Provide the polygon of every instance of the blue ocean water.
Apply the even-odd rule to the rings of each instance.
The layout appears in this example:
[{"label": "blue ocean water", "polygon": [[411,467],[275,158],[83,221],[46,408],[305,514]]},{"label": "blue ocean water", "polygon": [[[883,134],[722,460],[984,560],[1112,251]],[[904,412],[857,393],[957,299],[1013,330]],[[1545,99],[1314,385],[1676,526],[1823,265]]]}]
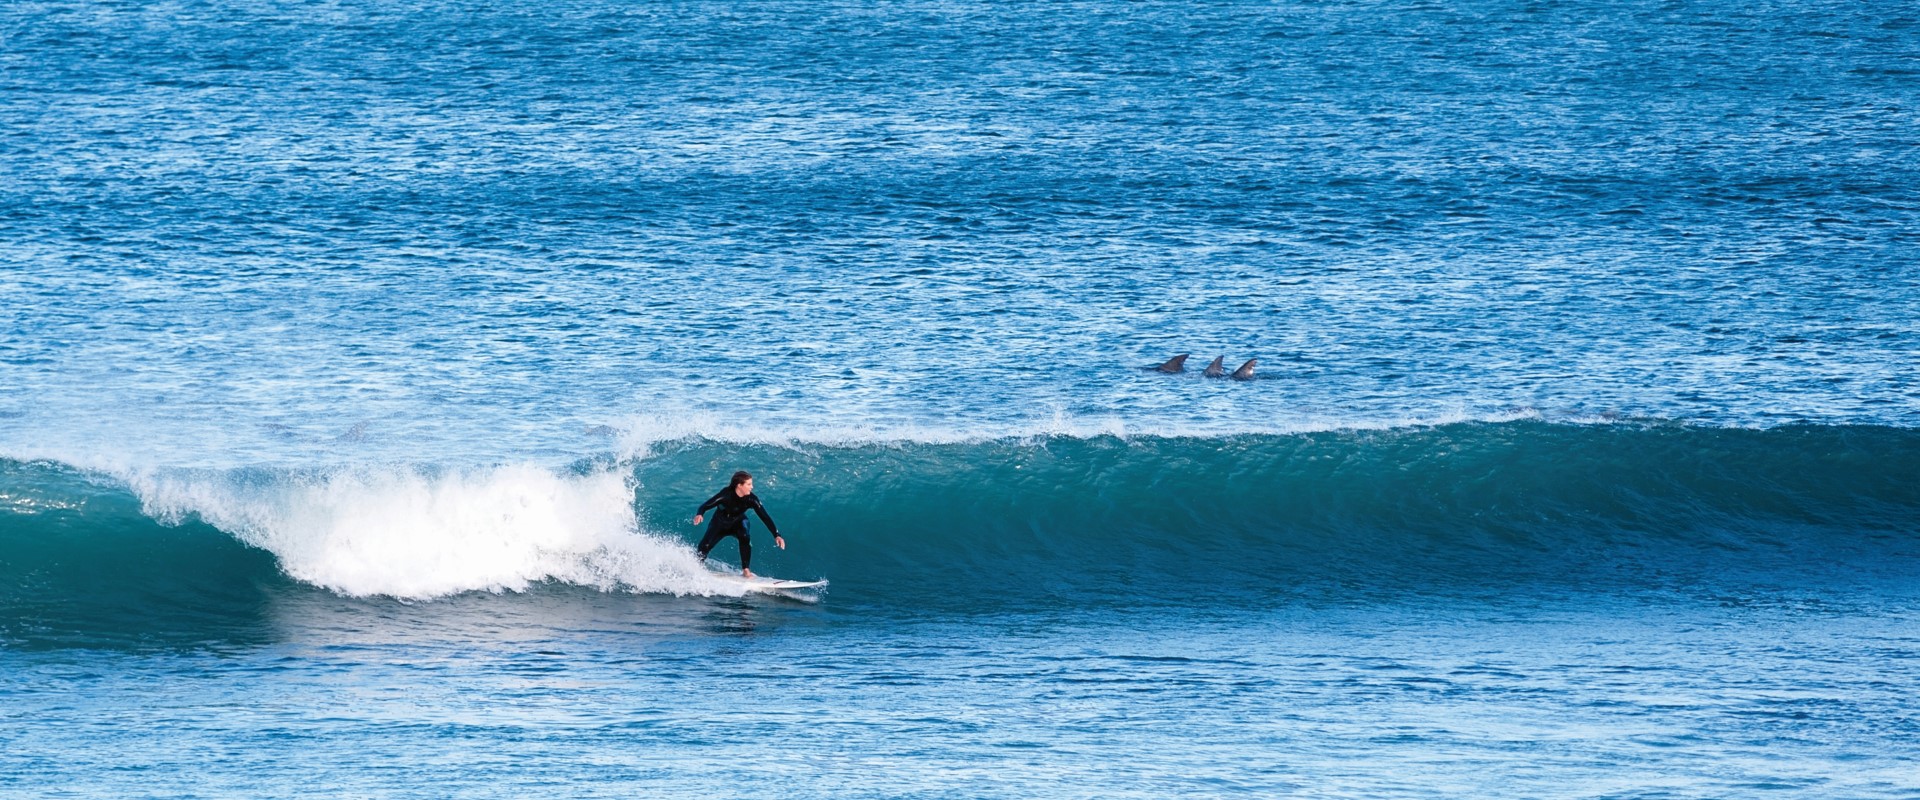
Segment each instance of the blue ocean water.
[{"label": "blue ocean water", "polygon": [[[1920,155],[1920,13],[1899,4],[1760,2],[548,2],[522,8],[451,0],[14,2],[0,6],[0,797],[1920,797]],[[693,506],[747,468],[790,547],[755,533],[757,572],[830,581],[824,592],[745,596],[694,560]],[[1248,382],[1199,375],[1213,357],[1258,363]],[[1182,375],[1142,369],[1192,352]]]}]

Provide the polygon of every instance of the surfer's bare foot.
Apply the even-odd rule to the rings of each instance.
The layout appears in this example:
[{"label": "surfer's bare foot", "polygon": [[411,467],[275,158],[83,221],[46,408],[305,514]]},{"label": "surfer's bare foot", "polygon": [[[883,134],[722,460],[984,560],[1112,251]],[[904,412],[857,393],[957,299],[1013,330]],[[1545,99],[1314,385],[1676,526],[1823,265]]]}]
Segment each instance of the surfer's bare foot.
[{"label": "surfer's bare foot", "polygon": [[757,577],[750,570],[742,568],[742,573],[743,577],[751,579]]}]

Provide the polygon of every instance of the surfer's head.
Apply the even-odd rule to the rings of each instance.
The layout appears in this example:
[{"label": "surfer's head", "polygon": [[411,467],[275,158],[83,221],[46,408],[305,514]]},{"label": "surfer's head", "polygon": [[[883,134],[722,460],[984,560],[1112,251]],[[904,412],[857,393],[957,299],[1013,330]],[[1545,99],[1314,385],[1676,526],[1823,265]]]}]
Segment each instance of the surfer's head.
[{"label": "surfer's head", "polygon": [[729,487],[739,496],[743,497],[751,493],[753,489],[753,476],[748,472],[743,470],[735,472],[732,476]]}]

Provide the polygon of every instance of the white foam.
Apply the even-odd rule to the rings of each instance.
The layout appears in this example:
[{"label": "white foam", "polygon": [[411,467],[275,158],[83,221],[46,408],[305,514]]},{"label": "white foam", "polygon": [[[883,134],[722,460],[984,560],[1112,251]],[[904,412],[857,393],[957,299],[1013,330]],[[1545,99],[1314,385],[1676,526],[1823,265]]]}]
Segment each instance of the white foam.
[{"label": "white foam", "polygon": [[687,545],[640,531],[632,506],[633,489],[621,474],[605,472],[576,476],[526,464],[434,473],[416,468],[355,468],[314,475],[254,474],[231,472],[148,472],[122,475],[152,517],[175,524],[195,516],[249,544],[272,552],[288,576],[347,595],[425,599],[472,591],[521,591],[543,581],[557,581],[608,590],[682,594],[741,594],[739,586],[708,574]]}]

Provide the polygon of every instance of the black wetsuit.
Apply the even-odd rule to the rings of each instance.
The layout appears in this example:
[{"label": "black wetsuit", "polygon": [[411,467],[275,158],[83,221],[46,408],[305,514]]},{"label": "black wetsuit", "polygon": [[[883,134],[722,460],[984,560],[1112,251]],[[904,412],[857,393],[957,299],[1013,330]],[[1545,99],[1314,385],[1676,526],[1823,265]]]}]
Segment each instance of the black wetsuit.
[{"label": "black wetsuit", "polygon": [[730,536],[737,538],[739,543],[741,569],[750,569],[751,551],[746,514],[749,509],[755,512],[774,536],[779,537],[777,527],[765,510],[756,494],[750,493],[743,497],[736,494],[731,486],[721,490],[700,506],[698,514],[704,514],[710,507],[715,510],[707,531],[697,549],[702,561],[721,539]]}]

